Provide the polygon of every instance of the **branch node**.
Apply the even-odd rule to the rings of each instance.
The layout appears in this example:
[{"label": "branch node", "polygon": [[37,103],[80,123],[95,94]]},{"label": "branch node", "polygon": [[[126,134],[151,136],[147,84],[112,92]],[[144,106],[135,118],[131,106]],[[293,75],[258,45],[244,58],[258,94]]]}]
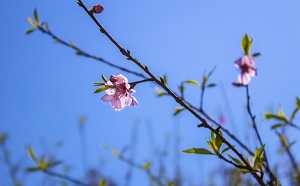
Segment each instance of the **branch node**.
[{"label": "branch node", "polygon": [[128,56],[128,55],[127,51],[123,48],[121,48],[120,51],[123,55]]},{"label": "branch node", "polygon": [[198,128],[204,127],[206,126],[202,123],[197,125]]},{"label": "branch node", "polygon": [[77,1],[77,4],[82,7],[82,5],[80,1]]},{"label": "branch node", "polygon": [[222,127],[220,126],[218,126],[216,130],[218,132],[219,134],[219,132]]}]

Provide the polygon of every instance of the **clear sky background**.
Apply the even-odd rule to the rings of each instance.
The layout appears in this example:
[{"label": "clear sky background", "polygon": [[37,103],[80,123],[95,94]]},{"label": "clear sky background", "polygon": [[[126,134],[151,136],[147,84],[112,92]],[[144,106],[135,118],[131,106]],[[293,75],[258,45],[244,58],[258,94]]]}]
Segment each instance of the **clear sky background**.
[{"label": "clear sky background", "polygon": [[[207,184],[209,173],[225,165],[216,157],[185,154],[179,151],[193,147],[205,147],[209,132],[196,127],[199,122],[185,111],[177,117],[171,116],[177,103],[168,97],[156,98],[155,85],[150,82],[137,86],[135,96],[139,102],[138,107],[127,107],[119,112],[113,111],[108,103],[104,103],[99,99],[103,94],[93,94],[94,88],[93,83],[101,80],[101,74],[107,76],[123,73],[131,81],[136,81],[140,78],[109,67],[91,59],[74,55],[74,51],[55,42],[49,37],[39,32],[26,36],[25,31],[32,27],[27,21],[27,17],[32,15],[34,8],[38,9],[40,20],[48,22],[51,31],[64,40],[74,42],[79,48],[119,65],[138,71],[140,70],[124,58],[95,25],[75,1],[57,0],[51,1],[31,0],[23,1],[19,0],[11,1],[0,0],[0,29],[0,88],[1,121],[0,131],[9,133],[8,145],[14,162],[22,158],[22,167],[35,165],[27,156],[26,147],[31,145],[39,155],[49,151],[55,154],[56,158],[71,166],[70,176],[82,179],[83,173],[78,118],[83,115],[87,117],[85,128],[87,161],[85,167],[93,167],[98,169],[106,176],[111,176],[119,185],[124,185],[125,174],[129,166],[116,158],[100,145],[105,142],[110,148],[119,150],[131,144],[132,130],[136,129],[136,144],[124,155],[129,157],[133,149],[136,162],[155,161],[153,169],[156,169],[160,160],[165,162],[170,179],[174,176],[175,161],[179,163],[185,183]],[[259,125],[268,152],[276,155],[269,156],[272,164],[282,158],[276,154],[279,142],[269,129],[271,123],[263,121],[263,113],[267,111],[276,111],[280,105],[289,116],[295,106],[295,98],[300,95],[299,81],[300,63],[298,56],[300,49],[300,2],[295,0],[287,1],[236,1],[232,0],[222,1],[187,0],[188,1],[146,0],[99,1],[91,0],[84,3],[89,7],[99,3],[104,4],[105,10],[96,16],[111,35],[125,48],[130,50],[132,55],[148,66],[153,73],[158,76],[168,75],[168,85],[175,91],[182,80],[193,79],[200,81],[204,73],[216,66],[216,70],[211,79],[218,86],[206,92],[204,105],[208,113],[217,118],[223,114],[227,119],[226,127],[254,149],[258,144],[245,108],[246,100],[245,89],[231,86],[239,73],[233,62],[244,54],[240,46],[240,40],[247,32],[254,40],[252,52],[261,52],[261,56],[256,58],[258,74],[250,83],[251,104]],[[42,173],[22,174],[26,185],[39,185],[43,177]],[[199,104],[200,87],[188,86],[186,96],[193,104]],[[146,174],[134,169],[132,185],[148,184]],[[2,176],[0,185],[10,185],[6,168],[2,163],[0,169]],[[165,149],[169,152],[167,158],[159,157],[157,150]],[[53,148],[56,141],[64,142],[61,148]],[[298,140],[294,134],[291,139]],[[283,159],[282,164],[286,164],[287,160]],[[179,135],[179,143],[175,142]]]}]

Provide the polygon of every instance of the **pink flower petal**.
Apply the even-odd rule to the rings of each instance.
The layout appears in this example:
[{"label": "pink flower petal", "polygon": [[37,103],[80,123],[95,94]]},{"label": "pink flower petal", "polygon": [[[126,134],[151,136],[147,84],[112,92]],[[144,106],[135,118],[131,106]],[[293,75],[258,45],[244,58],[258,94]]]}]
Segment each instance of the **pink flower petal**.
[{"label": "pink flower petal", "polygon": [[114,96],[106,94],[105,95],[101,97],[101,100],[104,102],[111,102],[114,98]]},{"label": "pink flower petal", "polygon": [[138,104],[138,102],[135,97],[131,96],[132,99],[131,106],[137,106]]},{"label": "pink flower petal", "polygon": [[248,85],[251,80],[251,76],[247,73],[243,73],[237,77],[239,78],[237,79],[241,79],[239,81],[244,85]]},{"label": "pink flower petal", "polygon": [[113,99],[111,102],[112,108],[118,111],[122,110],[124,107],[123,105],[122,107],[121,100],[119,99]]},{"label": "pink flower petal", "polygon": [[135,106],[139,103],[137,101],[131,94],[135,92],[135,90],[131,89],[130,90],[130,85],[127,78],[121,74],[117,75],[111,75],[110,77],[110,81],[106,81],[106,86],[110,87],[106,90],[106,94],[100,99],[106,102],[111,102],[112,108],[116,110],[121,110],[126,106]]}]

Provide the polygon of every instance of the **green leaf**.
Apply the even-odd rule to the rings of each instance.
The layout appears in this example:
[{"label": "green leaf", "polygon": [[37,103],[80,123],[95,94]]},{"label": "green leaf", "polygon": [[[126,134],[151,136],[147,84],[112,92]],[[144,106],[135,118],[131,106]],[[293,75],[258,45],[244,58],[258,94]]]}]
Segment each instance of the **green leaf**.
[{"label": "green leaf", "polygon": [[245,34],[241,42],[241,46],[247,56],[248,54],[249,56],[250,52],[252,45],[253,40],[246,34]]},{"label": "green leaf", "polygon": [[[54,40],[58,43],[63,43],[63,41],[59,39]],[[79,51],[76,51],[76,54],[78,55],[82,55],[84,54]],[[79,54],[80,53],[82,54]]]},{"label": "green leaf", "polygon": [[207,143],[211,150],[216,153],[219,153],[219,150],[218,147],[215,145],[216,144],[211,141],[207,141]]},{"label": "green leaf", "polygon": [[261,53],[257,52],[251,55],[254,57],[257,57],[261,55]]},{"label": "green leaf", "polygon": [[38,167],[42,170],[44,171],[48,169],[48,167],[49,167],[47,162],[43,159],[41,159],[38,163]]},{"label": "green leaf", "polygon": [[207,77],[205,73],[202,80],[202,89],[204,89],[207,81]]},{"label": "green leaf", "polygon": [[254,168],[255,168],[262,163],[262,154],[264,151],[264,149],[265,145],[263,145],[258,149],[257,149],[254,155],[253,161],[254,163]]},{"label": "green leaf", "polygon": [[49,26],[46,22],[44,25],[44,26],[47,31],[49,31]]},{"label": "green leaf", "polygon": [[221,139],[217,136],[216,137],[215,144],[217,147],[219,151],[223,143]]},{"label": "green leaf", "polygon": [[197,86],[201,85],[195,80],[186,80],[185,83]]},{"label": "green leaf", "polygon": [[280,139],[282,143],[285,147],[288,147],[289,146],[287,141],[285,135],[281,134],[283,135],[280,135]]},{"label": "green leaf", "polygon": [[146,170],[149,170],[151,166],[151,163],[149,162],[147,162],[143,164],[143,168]]},{"label": "green leaf", "polygon": [[280,108],[279,107],[278,113],[279,117],[286,118],[286,117],[282,109]]},{"label": "green leaf", "polygon": [[108,81],[105,77],[104,75],[101,75],[102,80],[106,83]]},{"label": "green leaf", "polygon": [[[222,145],[223,142],[222,141],[219,137],[212,132],[211,133],[211,141],[207,141],[207,142],[209,146],[214,152],[219,153],[220,153],[220,149]],[[221,130],[220,133],[222,136]]]},{"label": "green leaf", "polygon": [[168,186],[174,186],[174,182],[172,181],[168,181]]},{"label": "green leaf", "polygon": [[35,30],[35,28],[31,29],[30,29],[25,32],[26,36],[27,35],[34,32]]},{"label": "green leaf", "polygon": [[162,96],[167,95],[167,93],[163,91],[159,90],[157,93],[157,97],[161,97]]},{"label": "green leaf", "polygon": [[95,81],[94,86],[102,86],[106,84],[102,82],[101,82],[96,82]]},{"label": "green leaf", "polygon": [[221,151],[221,155],[222,154],[227,151],[230,150],[230,147],[228,147],[224,149]]},{"label": "green leaf", "polygon": [[289,119],[288,119],[281,108],[280,107],[278,111],[278,116],[281,118],[283,118],[281,119],[287,123],[290,123]]},{"label": "green leaf", "polygon": [[211,142],[214,143],[215,143],[215,135],[211,130]]},{"label": "green leaf", "polygon": [[229,154],[227,154],[236,164],[244,166],[245,165],[241,160],[234,157]]},{"label": "green leaf", "polygon": [[297,113],[300,109],[300,100],[297,96],[296,100],[296,104],[297,106],[293,112],[291,116],[291,120],[290,118],[291,122],[295,117]]},{"label": "green leaf", "polygon": [[216,155],[214,154],[208,150],[203,148],[192,148],[190,149],[189,149],[182,151],[186,153],[199,154],[203,154],[212,155]]},{"label": "green leaf", "polygon": [[98,93],[108,89],[110,87],[105,86],[101,86],[101,87],[95,90],[94,93]]},{"label": "green leaf", "polygon": [[27,19],[29,23],[35,27],[37,27],[39,24],[37,22],[33,21],[31,17],[28,17]]},{"label": "green leaf", "polygon": [[183,82],[179,87],[180,92],[183,93],[185,88]]},{"label": "green leaf", "polygon": [[246,174],[251,172],[250,171],[246,169],[240,169],[242,174]]},{"label": "green leaf", "polygon": [[167,76],[165,74],[162,79],[163,79],[164,85],[168,84],[167,83]]},{"label": "green leaf", "polygon": [[175,111],[173,115],[176,116],[177,115],[184,110],[185,110],[185,108],[179,107],[175,107]]},{"label": "green leaf", "polygon": [[99,181],[98,186],[106,186],[106,181],[107,180],[103,179]]},{"label": "green leaf", "polygon": [[272,119],[278,119],[278,116],[276,114],[269,112],[268,112],[264,114],[264,118],[265,120]]},{"label": "green leaf", "polygon": [[41,169],[38,167],[28,167],[30,168],[26,168],[26,171],[30,172],[39,171]]},{"label": "green leaf", "polygon": [[38,161],[36,156],[32,148],[30,147],[28,147],[27,150],[28,153],[31,159],[33,159],[36,163]]},{"label": "green leaf", "polygon": [[271,119],[275,119],[283,121],[287,123],[291,122],[285,117],[285,116],[281,114],[281,116],[277,115],[273,113],[267,112],[269,113],[265,113],[264,115],[264,119],[266,120]]},{"label": "green leaf", "polygon": [[299,110],[297,107],[293,112],[291,116],[290,122],[291,121],[292,122],[296,115]]},{"label": "green leaf", "polygon": [[273,130],[281,127],[285,125],[283,124],[275,124],[273,125],[272,125],[271,129]]},{"label": "green leaf", "polygon": [[37,14],[37,9],[34,9],[34,17],[37,23],[39,23],[38,12]]},{"label": "green leaf", "polygon": [[207,85],[208,89],[210,87],[215,87],[217,85],[215,83],[211,83]]},{"label": "green leaf", "polygon": [[71,47],[75,47],[75,45],[71,40],[69,44]]}]

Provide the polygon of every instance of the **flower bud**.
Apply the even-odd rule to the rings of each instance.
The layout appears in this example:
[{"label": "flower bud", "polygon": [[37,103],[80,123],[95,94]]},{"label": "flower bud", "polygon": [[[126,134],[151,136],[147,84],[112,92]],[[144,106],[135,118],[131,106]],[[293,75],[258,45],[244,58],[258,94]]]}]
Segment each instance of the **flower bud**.
[{"label": "flower bud", "polygon": [[96,6],[92,6],[94,7],[89,10],[90,13],[94,13],[98,14],[102,12],[104,10],[104,6],[100,5],[94,5]]},{"label": "flower bud", "polygon": [[113,75],[110,76],[110,81],[113,83],[117,82],[117,76]]}]

